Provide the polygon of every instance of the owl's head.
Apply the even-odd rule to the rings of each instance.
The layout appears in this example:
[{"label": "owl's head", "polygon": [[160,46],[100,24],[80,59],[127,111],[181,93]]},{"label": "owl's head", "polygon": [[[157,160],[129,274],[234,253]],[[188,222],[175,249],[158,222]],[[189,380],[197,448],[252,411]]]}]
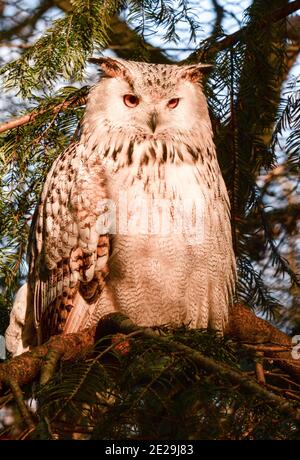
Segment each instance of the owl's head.
[{"label": "owl's head", "polygon": [[91,60],[100,66],[102,73],[102,77],[99,83],[91,90],[87,106],[85,119],[90,129],[100,131],[107,130],[146,139],[174,138],[178,135],[187,135],[204,124],[207,128],[210,124],[206,100],[202,90],[201,83],[204,73],[211,66],[202,64],[184,66],[152,64],[108,58],[101,58]]}]

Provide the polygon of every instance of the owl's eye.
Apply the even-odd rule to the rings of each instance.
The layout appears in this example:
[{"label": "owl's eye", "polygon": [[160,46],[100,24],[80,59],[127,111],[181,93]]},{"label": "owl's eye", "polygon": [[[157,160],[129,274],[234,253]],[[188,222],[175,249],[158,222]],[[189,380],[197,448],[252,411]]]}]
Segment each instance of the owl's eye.
[{"label": "owl's eye", "polygon": [[136,96],[132,94],[128,94],[123,97],[124,104],[128,107],[132,108],[136,107],[139,103],[139,98]]},{"label": "owl's eye", "polygon": [[170,99],[167,105],[168,108],[173,109],[177,107],[179,102],[179,98],[174,98]]}]

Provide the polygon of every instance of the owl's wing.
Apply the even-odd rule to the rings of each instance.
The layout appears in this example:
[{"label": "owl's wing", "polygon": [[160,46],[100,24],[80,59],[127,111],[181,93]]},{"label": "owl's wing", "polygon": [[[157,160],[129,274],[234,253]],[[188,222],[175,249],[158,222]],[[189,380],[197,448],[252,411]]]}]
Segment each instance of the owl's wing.
[{"label": "owl's wing", "polygon": [[62,332],[67,332],[68,326],[68,317],[76,311],[75,297],[79,295],[89,304],[94,303],[101,293],[108,270],[107,265],[109,254],[109,237],[107,231],[103,233],[103,220],[99,226],[99,219],[105,219],[105,206],[106,196],[105,177],[99,156],[91,152],[86,152],[82,144],[73,144],[55,161],[47,177],[41,197],[33,219],[29,247],[29,291],[28,302],[32,306],[35,326],[38,331],[39,342],[47,340],[50,336]]}]

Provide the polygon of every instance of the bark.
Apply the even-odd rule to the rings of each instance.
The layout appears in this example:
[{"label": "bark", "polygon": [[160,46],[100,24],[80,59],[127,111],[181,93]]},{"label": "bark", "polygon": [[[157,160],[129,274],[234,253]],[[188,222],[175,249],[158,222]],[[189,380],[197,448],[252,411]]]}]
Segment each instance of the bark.
[{"label": "bark", "polygon": [[83,359],[91,350],[95,342],[95,327],[78,332],[66,335],[54,336],[46,343],[36,347],[30,351],[13,358],[10,360],[0,364],[0,390],[6,389],[10,384],[10,380],[17,381],[20,386],[35,381],[39,376],[42,367],[49,352],[53,350],[60,354],[63,361],[73,361],[79,359]]},{"label": "bark", "polygon": [[31,123],[35,121],[37,117],[49,111],[50,111],[54,114],[65,110],[70,107],[78,107],[86,103],[86,98],[82,97],[78,98],[75,97],[61,103],[56,106],[50,108],[46,108],[39,110],[35,110],[29,113],[17,118],[8,121],[0,124],[0,134],[7,131],[20,127],[26,124]]},{"label": "bark", "polygon": [[227,333],[239,341],[248,344],[266,344],[280,346],[278,347],[263,347],[265,356],[274,359],[274,363],[293,377],[298,382],[300,382],[300,361],[293,359],[291,355],[292,345],[292,338],[287,335],[273,326],[268,322],[258,317],[249,309],[242,305],[235,305],[232,309],[231,317]]},{"label": "bark", "polygon": [[[65,361],[73,361],[85,358],[91,351],[94,345],[100,338],[110,334],[125,334],[122,340],[126,340],[126,335],[148,337],[155,337],[157,341],[162,343],[173,351],[181,352],[191,356],[196,365],[210,373],[220,375],[247,391],[254,393],[259,397],[276,407],[279,411],[292,417],[294,421],[300,422],[300,411],[296,409],[284,398],[272,392],[261,382],[257,382],[242,372],[225,364],[203,355],[202,353],[179,342],[171,341],[150,328],[142,328],[137,326],[125,316],[117,313],[104,316],[96,327],[89,328],[80,332],[52,337],[48,342],[6,362],[0,364],[0,390],[5,391],[10,387],[21,411],[23,407],[19,389],[22,385],[37,381],[42,371],[41,380],[45,384],[51,376],[51,359],[56,364],[58,357]],[[236,304],[232,308],[230,321],[226,333],[238,341],[252,345],[254,350],[258,350],[260,356],[272,357],[278,366],[290,374],[296,381],[300,382],[300,362],[291,358],[291,338],[264,320],[255,316],[246,306]],[[48,356],[50,357],[49,364],[42,370]],[[33,425],[30,418],[27,426]],[[260,368],[260,376],[264,370]],[[26,417],[30,417],[27,412]],[[115,346],[114,342],[111,347]]]}]

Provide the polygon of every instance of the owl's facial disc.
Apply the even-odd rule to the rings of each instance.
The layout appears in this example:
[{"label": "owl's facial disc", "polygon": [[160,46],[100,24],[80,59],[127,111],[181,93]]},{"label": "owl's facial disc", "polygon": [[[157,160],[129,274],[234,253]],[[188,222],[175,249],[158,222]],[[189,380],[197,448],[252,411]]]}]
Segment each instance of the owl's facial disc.
[{"label": "owl's facial disc", "polygon": [[118,78],[111,78],[105,82],[107,86],[106,93],[109,97],[109,104],[103,101],[103,110],[107,120],[112,128],[119,132],[141,135],[148,139],[151,138],[159,139],[161,135],[164,139],[167,134],[172,137],[190,132],[197,117],[197,101],[198,97],[196,85],[186,81],[182,81],[167,88],[159,86],[146,88],[144,84],[138,83],[128,84],[128,82]]},{"label": "owl's facial disc", "polygon": [[[196,78],[193,73],[185,78],[180,76],[184,69],[162,68],[154,66],[157,71],[153,78],[147,67],[147,73],[141,72],[130,79],[127,73],[125,78],[119,75],[104,78],[90,91],[83,128],[83,132],[86,136],[87,141],[99,146],[99,152],[113,169],[128,165],[133,165],[133,170],[138,165],[155,163],[156,159],[161,163],[168,161],[183,161],[187,158],[198,158],[196,145],[206,145],[206,132],[212,137],[212,131],[208,111],[207,103],[200,84],[192,80]],[[181,153],[181,149],[186,152],[185,157]]]},{"label": "owl's facial disc", "polygon": [[107,58],[100,58],[100,65],[106,77],[102,79],[97,90],[93,91],[91,98],[94,102],[89,107],[97,109],[97,125],[101,131],[102,126],[109,126],[111,132],[121,133],[127,136],[149,139],[164,139],[169,138],[173,140],[178,137],[189,136],[201,123],[210,124],[205,97],[199,84],[206,66],[201,65],[183,66],[173,66],[155,65],[118,60]]},{"label": "owl's facial disc", "polygon": [[[155,133],[156,129],[158,126],[160,121],[159,116],[159,111],[157,107],[155,107],[152,112],[151,111],[146,122],[152,133]],[[123,96],[123,101],[126,107],[132,109],[136,108],[139,104],[140,102],[140,98],[134,94],[127,94]],[[178,106],[180,98],[176,97],[177,98],[172,98],[166,103],[166,107],[170,110],[174,109]],[[150,100],[149,106],[153,106],[152,105]]]}]

